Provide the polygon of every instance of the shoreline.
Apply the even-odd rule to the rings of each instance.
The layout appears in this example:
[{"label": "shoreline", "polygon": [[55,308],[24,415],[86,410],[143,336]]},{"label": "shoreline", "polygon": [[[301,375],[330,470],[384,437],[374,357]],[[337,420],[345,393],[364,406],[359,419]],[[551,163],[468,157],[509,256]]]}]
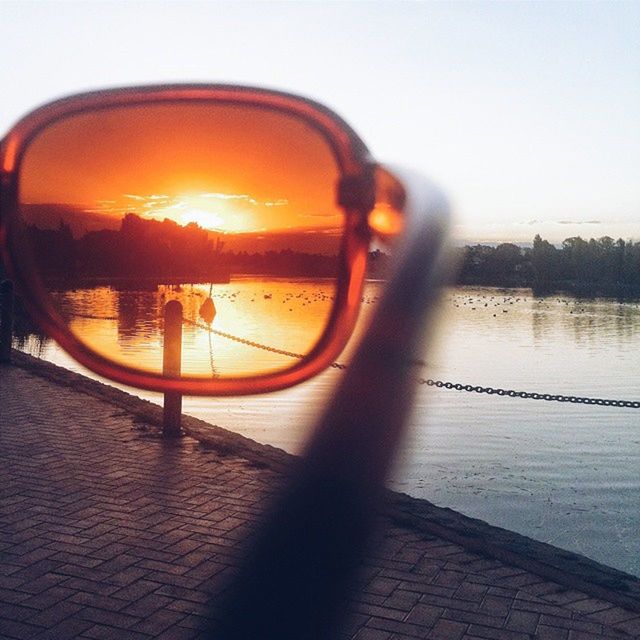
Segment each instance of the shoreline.
[{"label": "shoreline", "polygon": [[[537,574],[569,589],[579,590],[595,598],[601,598],[632,611],[640,612],[640,578],[594,561],[588,558],[466,516],[450,509],[436,506],[427,501],[389,490],[384,515],[393,522],[427,534],[436,535],[482,555],[504,561]],[[32,356],[12,350],[13,365],[27,370],[54,383],[63,385],[100,399],[129,413],[137,424],[159,429],[162,421],[162,407],[110,386]],[[250,439],[199,419],[183,414],[183,428],[186,435],[197,440],[202,446],[213,449],[220,455],[240,457],[259,468],[268,468],[278,472],[286,471],[296,461],[296,456],[269,445],[260,444]]]},{"label": "shoreline", "polygon": [[538,298],[553,296],[568,295],[580,300],[594,300],[599,299],[629,303],[640,302],[640,289],[614,286],[608,287],[600,285],[596,285],[562,282],[550,283],[549,287],[540,288],[533,283],[510,283],[502,284],[488,283],[481,281],[470,281],[466,282],[456,282],[449,286],[454,289],[463,288],[473,288],[477,287],[508,291],[527,290],[531,296]]}]

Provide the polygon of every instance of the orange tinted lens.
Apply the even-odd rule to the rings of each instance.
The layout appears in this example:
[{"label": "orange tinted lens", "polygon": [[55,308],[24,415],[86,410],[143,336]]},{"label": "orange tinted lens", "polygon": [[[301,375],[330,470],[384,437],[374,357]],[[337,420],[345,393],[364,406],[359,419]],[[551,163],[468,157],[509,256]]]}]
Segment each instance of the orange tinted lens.
[{"label": "orange tinted lens", "polygon": [[152,372],[162,371],[163,315],[167,301],[179,300],[183,307],[182,374],[202,377],[264,374],[290,367],[314,347],[327,324],[335,290],[345,215],[335,202],[339,171],[329,142],[307,123],[293,116],[262,108],[198,102],[121,107],[76,115],[51,124],[28,145],[20,167],[19,190],[20,211],[35,266],[56,310],[78,340],[112,361]]}]

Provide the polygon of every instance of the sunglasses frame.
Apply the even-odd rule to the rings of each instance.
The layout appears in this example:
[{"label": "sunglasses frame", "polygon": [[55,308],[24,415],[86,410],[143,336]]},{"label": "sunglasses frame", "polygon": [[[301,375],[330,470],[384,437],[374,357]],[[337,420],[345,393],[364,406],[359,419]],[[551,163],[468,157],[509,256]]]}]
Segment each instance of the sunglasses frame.
[{"label": "sunglasses frame", "polygon": [[[297,384],[317,374],[330,365],[344,347],[352,332],[358,313],[372,232],[367,217],[375,205],[376,195],[375,173],[379,171],[364,143],[344,121],[329,109],[311,100],[286,93],[256,88],[214,84],[210,85],[166,85],[105,90],[76,95],[44,105],[20,120],[0,143],[0,253],[32,319],[68,353],[81,364],[100,375],[126,385],[161,392],[176,392],[189,395],[229,396],[271,392]],[[291,367],[259,375],[208,379],[192,376],[174,378],[116,363],[94,351],[75,336],[54,308],[36,270],[26,258],[25,243],[21,237],[19,215],[19,186],[21,162],[28,146],[45,128],[58,121],[79,114],[119,107],[162,104],[166,102],[191,104],[200,102],[257,107],[284,113],[301,120],[321,134],[332,149],[341,177],[338,187],[338,203],[344,208],[345,224],[338,264],[335,300],[325,329],[310,352]]]}]

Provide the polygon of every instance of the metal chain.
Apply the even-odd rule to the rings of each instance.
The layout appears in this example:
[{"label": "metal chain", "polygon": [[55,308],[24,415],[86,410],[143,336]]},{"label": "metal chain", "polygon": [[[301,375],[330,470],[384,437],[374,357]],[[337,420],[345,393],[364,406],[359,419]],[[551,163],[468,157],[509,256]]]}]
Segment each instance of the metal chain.
[{"label": "metal chain", "polygon": [[96,315],[84,314],[73,312],[72,314],[73,318],[77,318],[90,319],[99,320],[116,321],[119,319],[118,316],[98,316]]},{"label": "metal chain", "polygon": [[218,330],[214,329],[208,325],[194,321],[186,319],[182,320],[187,323],[205,330],[211,333],[228,339],[232,341],[273,353],[299,359],[305,358],[303,354],[288,351],[276,348],[243,338]]},{"label": "metal chain", "polygon": [[[418,383],[424,385],[450,390],[454,390],[505,397],[601,406],[640,409],[640,401],[606,399],[556,394],[548,394],[507,389],[455,383],[439,380],[419,378]],[[184,318],[184,322],[235,342],[280,355],[298,359],[305,358],[304,354],[288,351],[236,336],[232,334],[215,329],[208,325]],[[340,370],[346,370],[348,365],[334,361],[329,367]],[[415,358],[411,363],[418,366],[426,366],[425,362]],[[99,318],[95,316],[79,316],[100,319],[117,319],[112,317]]]},{"label": "metal chain", "polygon": [[[211,327],[195,321],[184,319],[184,322],[203,329],[209,332],[239,343],[270,352],[302,360],[305,356],[301,354],[280,349],[239,337],[234,335],[214,329]],[[347,370],[347,365],[339,362],[332,362],[329,366],[334,369],[343,370]]]},{"label": "metal chain", "polygon": [[[640,402],[636,401],[604,399],[556,394],[543,394],[535,392],[518,391],[514,390],[473,385],[466,385],[438,380],[419,378],[419,384],[452,390],[527,399],[551,401],[627,408],[640,408]],[[301,354],[290,352],[252,341],[219,331],[201,323],[184,320],[191,324],[215,334],[240,343],[271,352],[300,359],[305,357]],[[347,369],[347,365],[334,361],[330,366],[336,369],[343,370]],[[420,366],[427,366],[423,360],[413,359],[412,364]]]},{"label": "metal chain", "polygon": [[491,395],[506,396],[513,398],[518,398],[581,404],[618,407],[640,409],[640,401],[618,400],[555,394],[545,394],[533,392],[529,392],[498,388],[469,385],[465,385],[437,380],[420,378],[419,383],[434,387],[460,391],[472,392]]}]

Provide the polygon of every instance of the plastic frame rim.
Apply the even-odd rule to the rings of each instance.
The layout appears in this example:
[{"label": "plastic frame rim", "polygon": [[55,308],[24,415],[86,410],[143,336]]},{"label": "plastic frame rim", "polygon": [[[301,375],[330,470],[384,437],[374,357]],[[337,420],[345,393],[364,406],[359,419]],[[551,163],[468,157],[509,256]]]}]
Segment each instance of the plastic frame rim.
[{"label": "plastic frame rim", "polygon": [[14,278],[28,311],[38,325],[78,362],[99,375],[129,386],[162,392],[177,392],[190,395],[242,395],[274,391],[294,385],[315,375],[330,365],[346,344],[357,318],[365,272],[370,233],[366,220],[370,207],[364,200],[345,208],[345,225],[338,265],[335,299],[327,324],[312,350],[302,359],[289,367],[253,376],[232,376],[221,379],[186,376],[176,379],[115,362],[93,350],[74,335],[56,311],[37,273],[20,259],[20,242],[17,237],[18,195],[19,177],[22,158],[31,141],[45,128],[58,121],[73,115],[109,108],[170,102],[215,102],[273,109],[300,119],[321,133],[333,151],[341,177],[359,178],[371,172],[373,163],[365,144],[342,119],[326,107],[303,97],[271,90],[231,85],[162,85],[104,90],[76,95],[49,103],[31,112],[14,126],[0,144],[0,245],[10,276]]}]

